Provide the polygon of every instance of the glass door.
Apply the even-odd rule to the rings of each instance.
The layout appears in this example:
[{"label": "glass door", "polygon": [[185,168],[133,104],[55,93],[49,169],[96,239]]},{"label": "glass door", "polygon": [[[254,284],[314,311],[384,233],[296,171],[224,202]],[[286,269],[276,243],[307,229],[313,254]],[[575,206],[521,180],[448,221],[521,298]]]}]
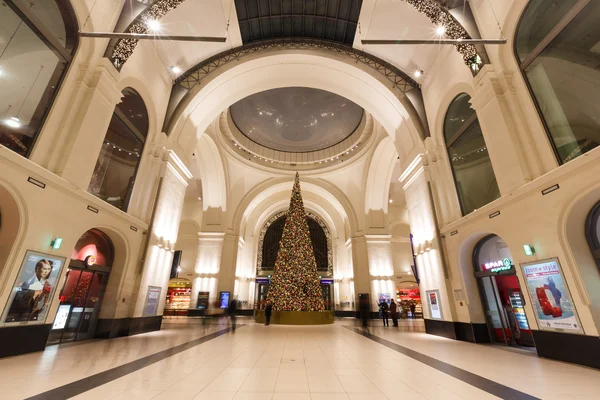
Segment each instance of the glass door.
[{"label": "glass door", "polygon": [[507,325],[506,317],[500,306],[501,303],[495,281],[493,277],[483,277],[478,279],[484,299],[484,307],[486,314],[486,318],[492,343],[500,343],[509,344],[510,337],[507,333]]},{"label": "glass door", "polygon": [[89,339],[93,337],[94,332],[99,313],[100,301],[108,280],[108,274],[95,271],[70,268],[67,272],[66,280],[60,295],[60,305],[47,343],[52,344]]}]

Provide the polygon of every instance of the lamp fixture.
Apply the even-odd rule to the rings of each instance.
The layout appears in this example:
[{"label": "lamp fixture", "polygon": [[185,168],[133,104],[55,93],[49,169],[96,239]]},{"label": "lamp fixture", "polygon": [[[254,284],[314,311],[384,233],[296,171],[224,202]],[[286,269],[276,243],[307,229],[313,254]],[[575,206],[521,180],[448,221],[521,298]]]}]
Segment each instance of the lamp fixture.
[{"label": "lamp fixture", "polygon": [[161,27],[161,25],[159,21],[155,19],[148,19],[145,23],[149,31],[154,33],[159,31]]},{"label": "lamp fixture", "polygon": [[442,25],[441,25],[436,28],[436,34],[440,36],[444,35],[446,31],[446,28]]},{"label": "lamp fixture", "polygon": [[176,75],[179,75],[182,71],[180,67],[176,65],[172,65],[170,68],[171,72]]},{"label": "lamp fixture", "polygon": [[22,125],[19,118],[17,117],[12,117],[4,120],[4,123],[8,126],[12,128],[20,128]]},{"label": "lamp fixture", "polygon": [[421,70],[416,70],[413,75],[414,75],[415,78],[419,78],[423,75],[423,71]]}]

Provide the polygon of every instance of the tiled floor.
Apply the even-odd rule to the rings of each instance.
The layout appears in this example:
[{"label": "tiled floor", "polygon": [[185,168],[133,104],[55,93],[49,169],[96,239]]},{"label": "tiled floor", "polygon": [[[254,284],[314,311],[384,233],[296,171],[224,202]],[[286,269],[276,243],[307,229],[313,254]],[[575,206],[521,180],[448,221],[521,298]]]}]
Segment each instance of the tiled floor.
[{"label": "tiled floor", "polygon": [[[371,327],[371,334],[386,340],[387,347],[338,323],[328,326],[305,327],[265,326],[243,321],[248,324],[233,333],[227,333],[140,368],[76,396],[81,399],[172,399],[247,400],[278,399],[290,400],[353,399],[437,399],[492,399],[497,397],[420,361],[392,349],[394,343],[516,390],[523,394],[545,399],[600,399],[600,371],[542,359],[529,352],[516,352],[498,347],[477,345],[444,339],[422,333],[401,331],[393,328]],[[0,360],[0,396],[3,400],[27,398],[191,341],[224,328],[216,325],[204,328],[197,324],[180,322],[176,324],[167,324],[162,331],[133,337],[81,343],[75,345],[50,348],[43,352]],[[35,398],[51,398],[43,394]]]}]

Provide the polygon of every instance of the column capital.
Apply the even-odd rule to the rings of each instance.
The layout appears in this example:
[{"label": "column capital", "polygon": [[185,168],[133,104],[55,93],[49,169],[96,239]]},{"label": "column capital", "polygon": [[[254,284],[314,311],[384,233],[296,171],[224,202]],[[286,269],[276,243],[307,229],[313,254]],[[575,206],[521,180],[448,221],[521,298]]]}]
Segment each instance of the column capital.
[{"label": "column capital", "polygon": [[490,65],[485,65],[481,71],[474,79],[474,93],[470,102],[474,110],[478,111],[482,109],[492,101],[496,97],[501,97],[508,94],[511,95],[516,95],[516,88],[514,84],[514,74],[511,72],[503,72],[499,73]]},{"label": "column capital", "polygon": [[[422,174],[426,174],[427,164],[427,159],[423,153],[419,153],[409,164],[404,170],[398,180],[403,186],[404,191]],[[424,176],[428,179],[427,175]]]}]

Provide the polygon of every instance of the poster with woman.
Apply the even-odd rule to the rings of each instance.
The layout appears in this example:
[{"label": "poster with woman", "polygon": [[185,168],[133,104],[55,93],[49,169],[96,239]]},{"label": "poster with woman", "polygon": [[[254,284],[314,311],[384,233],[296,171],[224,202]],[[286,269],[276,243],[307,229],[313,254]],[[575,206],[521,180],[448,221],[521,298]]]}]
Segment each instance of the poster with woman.
[{"label": "poster with woman", "polygon": [[44,322],[46,316],[53,296],[56,289],[56,285],[66,260],[65,258],[28,250],[20,269],[2,318],[2,323],[11,323]]}]

